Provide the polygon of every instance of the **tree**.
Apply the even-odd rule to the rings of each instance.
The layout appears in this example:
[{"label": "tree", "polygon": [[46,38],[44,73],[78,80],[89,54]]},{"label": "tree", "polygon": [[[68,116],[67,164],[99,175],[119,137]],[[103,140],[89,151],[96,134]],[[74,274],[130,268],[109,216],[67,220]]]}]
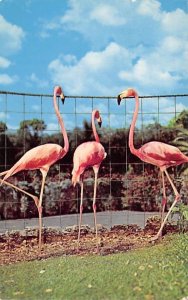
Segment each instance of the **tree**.
[{"label": "tree", "polygon": [[8,129],[7,124],[1,121],[0,124],[0,163],[1,169],[3,172],[6,166],[7,169],[7,166],[12,164],[14,161],[14,157],[15,151],[13,143],[7,131]]},{"label": "tree", "polygon": [[36,138],[38,138],[41,134],[42,131],[46,129],[46,125],[43,120],[35,119],[31,119],[33,120],[25,120],[20,122],[20,130],[25,130],[30,132],[30,134]]},{"label": "tree", "polygon": [[[173,140],[173,144],[177,147],[187,156],[188,156],[188,130],[184,128],[180,128],[177,134],[177,137]],[[188,172],[188,163],[184,163],[178,167],[178,171],[181,173],[183,172],[186,176]]]},{"label": "tree", "polygon": [[172,118],[169,122],[168,126],[171,127],[175,127],[188,129],[188,110],[183,110],[183,111],[179,113],[177,117]]},{"label": "tree", "polygon": [[[176,137],[173,139],[172,144],[177,147],[187,156],[188,156],[188,110],[184,110],[175,118],[174,118],[169,122],[170,126],[174,126],[176,134]],[[181,173],[187,174],[188,168],[188,164],[183,164],[178,167],[178,171]]]},{"label": "tree", "polygon": [[0,122],[0,133],[4,132],[8,129],[6,123],[5,123],[1,121]]},{"label": "tree", "polygon": [[33,120],[25,120],[20,122],[20,127],[18,130],[17,142],[17,146],[18,148],[22,148],[18,153],[16,157],[16,159],[20,158],[25,152],[32,148],[37,146],[41,144],[41,138],[43,130],[47,129],[46,128],[46,125],[43,120],[35,119],[31,119]]}]

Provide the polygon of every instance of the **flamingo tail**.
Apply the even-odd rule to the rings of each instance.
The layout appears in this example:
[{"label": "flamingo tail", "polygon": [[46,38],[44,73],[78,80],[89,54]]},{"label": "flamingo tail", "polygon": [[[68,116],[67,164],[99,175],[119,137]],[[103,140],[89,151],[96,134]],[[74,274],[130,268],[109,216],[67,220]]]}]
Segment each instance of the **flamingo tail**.
[{"label": "flamingo tail", "polygon": [[11,176],[16,173],[20,171],[19,165],[15,164],[12,168],[4,172],[0,173],[0,175],[5,175],[2,180],[1,182],[1,186],[5,180],[6,180]]},{"label": "flamingo tail", "polygon": [[1,181],[1,184],[0,185],[3,185],[4,181],[9,177],[11,176],[11,174],[9,175],[8,172],[7,172]]},{"label": "flamingo tail", "polygon": [[5,171],[0,173],[0,176],[6,175],[8,172],[8,170]]}]

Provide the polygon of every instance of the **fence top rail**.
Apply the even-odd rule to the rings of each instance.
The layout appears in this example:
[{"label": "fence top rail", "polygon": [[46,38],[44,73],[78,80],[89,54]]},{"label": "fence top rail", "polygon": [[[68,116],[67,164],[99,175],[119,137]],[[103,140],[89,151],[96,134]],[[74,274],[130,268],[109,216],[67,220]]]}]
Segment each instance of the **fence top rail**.
[{"label": "fence top rail", "polygon": [[[51,94],[46,94],[28,93],[21,92],[5,91],[1,91],[0,89],[0,94],[13,95],[27,96],[38,97],[53,97],[53,95]],[[78,96],[72,95],[74,96],[68,95],[70,96],[66,95],[65,94],[65,98],[73,98],[90,99],[94,98],[101,99],[115,99],[118,97],[116,96]],[[139,95],[140,98],[154,98],[171,97],[183,97],[188,96],[188,94],[169,94],[164,95],[145,95],[143,96]]]}]

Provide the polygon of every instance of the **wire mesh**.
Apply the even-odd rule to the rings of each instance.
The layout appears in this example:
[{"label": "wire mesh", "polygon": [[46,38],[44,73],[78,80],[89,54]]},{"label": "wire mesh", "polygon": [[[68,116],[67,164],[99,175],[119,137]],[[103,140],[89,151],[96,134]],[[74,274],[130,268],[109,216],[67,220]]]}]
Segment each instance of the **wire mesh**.
[{"label": "wire mesh", "polygon": [[[75,149],[80,143],[92,139],[91,120],[91,113],[94,108],[99,109],[103,120],[103,129],[97,128],[101,142],[104,146],[108,157],[103,161],[99,172],[97,198],[98,223],[109,228],[116,224],[131,224],[135,223],[143,227],[148,217],[159,211],[162,198],[160,179],[158,170],[142,162],[131,154],[128,145],[128,133],[134,110],[134,100],[124,101],[118,107],[115,97],[109,96],[100,97],[90,96],[66,96],[64,105],[58,102],[59,109],[64,120],[70,143],[70,150],[66,156],[51,167],[46,180],[43,202],[43,225],[62,227],[78,224],[80,196],[80,186],[73,187],[71,183],[72,157]],[[10,168],[26,151],[35,146],[50,142],[57,143],[63,146],[63,140],[59,125],[53,108],[52,95],[46,94],[32,94],[0,91],[0,168],[1,172]],[[150,140],[150,138],[171,143],[175,134],[174,129],[170,129],[169,122],[176,119],[181,112],[187,108],[188,94],[176,95],[141,96],[139,113],[135,131],[135,142],[137,147]],[[0,232],[15,229],[22,229],[28,226],[37,226],[37,209],[31,199],[4,184],[0,190]],[[16,174],[10,178],[10,182],[32,193],[38,195],[40,191],[41,177],[39,170],[34,171],[24,171]],[[93,175],[92,170],[86,170],[84,188],[84,212],[83,223],[93,225],[92,208],[93,182]],[[186,199],[186,177],[183,177],[180,188]],[[174,169],[172,175],[177,184],[181,181]],[[169,189],[168,193],[169,203],[173,200],[173,195]]]}]

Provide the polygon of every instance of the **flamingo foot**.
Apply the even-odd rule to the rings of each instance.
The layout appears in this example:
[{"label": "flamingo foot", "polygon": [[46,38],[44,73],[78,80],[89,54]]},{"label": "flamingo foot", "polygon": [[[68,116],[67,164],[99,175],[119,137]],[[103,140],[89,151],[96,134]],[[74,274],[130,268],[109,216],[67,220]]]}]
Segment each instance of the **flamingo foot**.
[{"label": "flamingo foot", "polygon": [[179,193],[178,195],[176,195],[175,199],[177,202],[180,201],[181,196],[180,195]]},{"label": "flamingo foot", "polygon": [[156,242],[156,241],[161,239],[162,237],[162,233],[158,233],[160,234],[157,234],[149,240],[151,241],[149,242]]},{"label": "flamingo foot", "polygon": [[77,253],[80,253],[80,245],[79,241],[77,241],[77,245],[76,250]]},{"label": "flamingo foot", "polygon": [[161,237],[157,235],[156,235],[150,239],[149,242],[149,243],[153,245],[158,241],[159,241]]}]

